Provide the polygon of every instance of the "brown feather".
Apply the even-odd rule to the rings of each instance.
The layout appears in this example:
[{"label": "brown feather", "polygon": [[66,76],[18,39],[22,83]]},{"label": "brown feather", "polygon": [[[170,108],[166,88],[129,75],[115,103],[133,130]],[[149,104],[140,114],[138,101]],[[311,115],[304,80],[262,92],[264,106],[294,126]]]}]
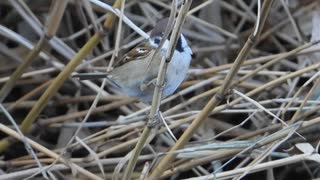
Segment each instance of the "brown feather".
[{"label": "brown feather", "polygon": [[139,60],[143,59],[151,53],[154,48],[147,42],[149,41],[144,41],[130,51],[122,57],[122,59],[115,63],[114,67],[117,67],[122,66],[122,65],[134,60]]}]

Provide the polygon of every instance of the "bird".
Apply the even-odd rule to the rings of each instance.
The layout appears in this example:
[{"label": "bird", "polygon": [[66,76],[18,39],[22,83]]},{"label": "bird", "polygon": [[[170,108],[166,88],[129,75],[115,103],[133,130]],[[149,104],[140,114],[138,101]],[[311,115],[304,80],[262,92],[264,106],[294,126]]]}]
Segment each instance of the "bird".
[{"label": "bird", "polygon": [[[101,78],[106,78],[110,80],[124,92],[128,96],[133,97],[137,97],[139,101],[149,104],[152,100],[155,86],[160,64],[162,57],[166,55],[169,46],[170,36],[165,41],[158,54],[154,54],[159,45],[166,29],[169,18],[166,18],[159,21],[158,22],[151,31],[150,38],[145,40],[139,44],[122,57],[114,66],[112,71],[108,73],[80,73],[72,76],[81,80],[85,80]],[[172,58],[167,67],[164,84],[162,86],[163,89],[162,94],[162,99],[174,93],[186,77],[192,58],[192,51],[184,35],[181,33],[177,41]]]}]

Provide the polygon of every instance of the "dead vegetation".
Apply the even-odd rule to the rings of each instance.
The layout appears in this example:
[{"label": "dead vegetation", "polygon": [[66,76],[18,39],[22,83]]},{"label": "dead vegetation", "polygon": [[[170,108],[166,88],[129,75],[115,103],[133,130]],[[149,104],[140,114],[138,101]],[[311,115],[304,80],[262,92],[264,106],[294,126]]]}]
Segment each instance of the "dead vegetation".
[{"label": "dead vegetation", "polygon": [[[0,179],[131,179],[155,179],[160,177],[170,179],[284,179],[288,178],[309,179],[319,178],[319,109],[320,29],[320,3],[316,1],[278,0],[254,0],[248,1],[236,0],[178,1],[156,0],[136,1],[112,0],[46,1],[13,0],[0,2],[0,110],[0,129],[1,133],[0,150],[2,154]],[[105,72],[111,70],[113,63],[134,46],[148,37],[148,33],[158,20],[170,16],[177,16],[177,22],[183,24],[182,32],[188,40],[193,52],[192,64],[187,78],[176,93],[165,99],[146,105],[122,94],[120,90],[107,80],[80,81],[71,78],[72,73],[91,72]],[[157,113],[159,106],[166,123],[156,127],[146,126],[148,119]]]}]

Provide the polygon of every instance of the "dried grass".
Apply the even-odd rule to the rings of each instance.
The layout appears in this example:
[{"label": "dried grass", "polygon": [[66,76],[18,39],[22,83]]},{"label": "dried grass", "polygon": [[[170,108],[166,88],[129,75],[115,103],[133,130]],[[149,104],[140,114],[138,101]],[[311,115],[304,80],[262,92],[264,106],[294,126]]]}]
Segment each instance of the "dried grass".
[{"label": "dried grass", "polygon": [[[112,64],[131,48],[146,38],[150,30],[160,18],[168,17],[172,11],[172,0],[122,1],[124,7],[120,9],[121,1],[112,8],[114,1],[101,1],[95,0],[69,1],[65,8],[66,0],[52,1],[0,1],[0,89],[1,114],[0,125],[1,136],[0,147],[2,154],[0,179],[100,179],[154,179],[158,178],[183,179],[242,179],[281,179],[286,176],[291,177],[319,178],[318,165],[320,158],[318,153],[319,139],[319,102],[320,36],[320,3],[316,1],[280,0],[273,3],[270,9],[264,9],[264,5],[273,2],[268,0],[242,1],[223,1],[219,0],[193,1],[187,13],[182,31],[189,41],[194,54],[188,77],[175,94],[150,106],[128,97],[106,80],[79,81],[69,77],[72,73],[112,71]],[[153,127],[153,133],[144,133],[148,118],[156,113],[158,104],[168,126]],[[182,1],[177,1],[179,13]],[[173,139],[168,127],[178,140]],[[138,150],[132,151],[138,142]]]}]

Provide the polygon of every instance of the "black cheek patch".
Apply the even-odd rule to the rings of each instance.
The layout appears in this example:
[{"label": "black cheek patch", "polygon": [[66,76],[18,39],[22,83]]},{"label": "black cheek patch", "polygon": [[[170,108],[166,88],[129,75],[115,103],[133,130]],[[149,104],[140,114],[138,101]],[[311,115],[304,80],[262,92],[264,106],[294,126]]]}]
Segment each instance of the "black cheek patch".
[{"label": "black cheek patch", "polygon": [[160,42],[160,38],[155,38],[154,42],[157,44],[161,43]]},{"label": "black cheek patch", "polygon": [[182,41],[181,36],[180,36],[177,42],[176,49],[177,51],[182,52],[183,52]]}]

